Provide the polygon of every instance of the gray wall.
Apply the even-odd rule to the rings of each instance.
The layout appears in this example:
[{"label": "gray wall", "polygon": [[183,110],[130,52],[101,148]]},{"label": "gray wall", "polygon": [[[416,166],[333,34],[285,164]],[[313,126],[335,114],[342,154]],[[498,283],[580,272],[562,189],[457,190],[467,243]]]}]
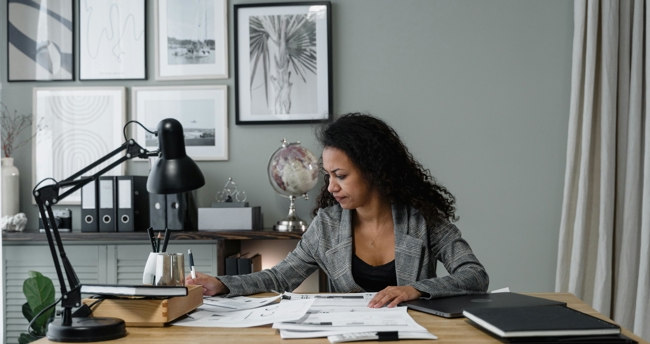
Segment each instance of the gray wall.
[{"label": "gray wall", "polygon": [[[395,127],[418,159],[457,196],[458,225],[491,275],[491,289],[508,286],[514,291],[552,291],[554,286],[558,231],[561,211],[569,103],[573,4],[569,1],[474,0],[470,1],[405,0],[333,0],[332,4],[333,22],[333,86],[334,112],[339,113],[358,111],[371,113],[382,118]],[[234,98],[233,3],[255,3],[260,1],[230,1],[229,13],[230,78],[226,80],[155,82],[154,78],[153,1],[147,0],[149,17],[148,48],[148,81],[74,82],[6,82],[6,35],[0,34],[2,98],[9,107],[24,113],[31,113],[32,87],[93,86],[142,86],[220,84],[229,85],[229,160],[224,162],[199,162],[208,182],[198,193],[199,206],[208,206],[230,176],[246,191],[251,204],[262,206],[265,226],[270,227],[287,213],[288,201],[274,193],[267,180],[266,169],[268,158],[284,136],[291,141],[299,141],[316,153],[321,153],[313,138],[313,127],[309,125],[268,125],[238,126],[234,124]],[[16,155],[16,164],[21,172],[21,208],[30,218],[29,228],[35,231],[37,214],[30,197],[31,169],[30,148],[25,148]],[[309,201],[297,200],[298,215],[308,219],[314,196]],[[129,162],[127,171],[131,174],[146,174],[146,164]],[[0,19],[6,22],[6,0],[1,0]],[[78,207],[70,207],[78,214]]]}]

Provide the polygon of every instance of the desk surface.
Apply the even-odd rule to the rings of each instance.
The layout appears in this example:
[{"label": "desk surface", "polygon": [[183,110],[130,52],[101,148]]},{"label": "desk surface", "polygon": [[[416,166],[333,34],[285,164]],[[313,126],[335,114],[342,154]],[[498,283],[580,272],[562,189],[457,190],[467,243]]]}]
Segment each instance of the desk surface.
[{"label": "desk surface", "polygon": [[[117,340],[102,342],[107,344],[112,343],[165,344],[188,343],[210,344],[217,343],[281,343],[285,344],[304,343],[329,343],[328,338],[282,340],[276,330],[267,325],[258,327],[240,329],[236,328],[195,328],[175,326],[160,328],[129,327],[127,336]],[[432,343],[436,344],[449,343],[500,343],[502,342],[473,326],[466,318],[447,319],[416,311],[409,310],[409,314],[420,324],[440,339],[429,341],[423,340],[399,341],[399,343],[411,343],[415,344]],[[593,315],[606,320],[611,321],[602,315],[570,293],[531,293],[530,295],[567,302],[568,306],[585,313]],[[622,333],[636,340],[640,343],[648,343],[624,328]],[[42,339],[34,343],[56,343]]]}]

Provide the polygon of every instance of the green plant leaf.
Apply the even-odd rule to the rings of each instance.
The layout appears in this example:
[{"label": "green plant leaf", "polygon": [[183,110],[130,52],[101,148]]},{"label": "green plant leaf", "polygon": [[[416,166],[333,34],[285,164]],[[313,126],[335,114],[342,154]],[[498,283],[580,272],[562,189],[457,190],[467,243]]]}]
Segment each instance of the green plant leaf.
[{"label": "green plant leaf", "polygon": [[[50,278],[47,277],[38,272],[33,271],[29,271],[30,278],[26,279],[23,284],[23,292],[27,300],[28,306],[31,310],[31,316],[27,321],[31,321],[36,314],[54,302],[54,295],[55,293],[54,286]],[[54,306],[38,318],[34,323],[32,328],[34,331],[41,332],[44,334],[46,326],[54,312]],[[29,313],[25,311],[25,306],[23,306],[23,314],[26,318]]]},{"label": "green plant leaf", "polygon": [[34,315],[33,311],[27,302],[22,305],[22,311],[23,315],[27,320],[29,323],[33,318]]},{"label": "green plant leaf", "polygon": [[37,272],[30,271],[30,278],[26,279],[23,284],[23,292],[31,308],[35,311],[39,305],[46,304],[48,305],[54,302],[54,286],[51,279]]},{"label": "green plant leaf", "polygon": [[18,343],[21,344],[25,344],[30,343],[39,339],[31,334],[21,333],[18,339]]}]

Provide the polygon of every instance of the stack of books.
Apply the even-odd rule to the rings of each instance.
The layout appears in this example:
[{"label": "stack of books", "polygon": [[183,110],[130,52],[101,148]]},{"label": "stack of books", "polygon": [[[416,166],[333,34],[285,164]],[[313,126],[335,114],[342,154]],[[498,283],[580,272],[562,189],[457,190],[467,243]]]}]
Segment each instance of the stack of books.
[{"label": "stack of books", "polygon": [[484,308],[470,309],[463,311],[463,315],[477,325],[498,337],[511,343],[552,343],[556,342],[565,343],[635,343],[637,342],[621,334],[621,328],[617,325],[567,307],[558,305],[550,306],[517,307],[497,308]]}]

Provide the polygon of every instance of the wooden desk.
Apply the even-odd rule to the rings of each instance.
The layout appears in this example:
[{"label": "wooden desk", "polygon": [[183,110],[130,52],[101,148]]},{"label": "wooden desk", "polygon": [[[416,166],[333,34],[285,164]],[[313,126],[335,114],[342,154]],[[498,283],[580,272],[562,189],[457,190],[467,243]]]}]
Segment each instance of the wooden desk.
[{"label": "wooden desk", "polygon": [[[330,342],[326,338],[282,340],[276,330],[271,328],[271,325],[241,329],[237,328],[195,328],[175,326],[170,326],[162,328],[139,328],[133,327],[127,328],[128,333],[126,337],[116,340],[101,343],[108,343],[169,344],[186,343],[211,344],[218,343],[250,343],[254,344],[279,343],[287,344],[310,343],[317,344]],[[432,343],[436,344],[449,343],[502,343],[500,341],[474,326],[465,318],[447,319],[420,312],[409,310],[409,314],[420,324],[440,339],[428,341],[424,340],[400,341],[398,343],[411,343],[415,344]],[[530,295],[567,302],[568,306],[580,311],[612,322],[570,293],[531,293]],[[622,333],[640,343],[648,343],[624,328]],[[42,338],[34,343],[55,343]]]}]

